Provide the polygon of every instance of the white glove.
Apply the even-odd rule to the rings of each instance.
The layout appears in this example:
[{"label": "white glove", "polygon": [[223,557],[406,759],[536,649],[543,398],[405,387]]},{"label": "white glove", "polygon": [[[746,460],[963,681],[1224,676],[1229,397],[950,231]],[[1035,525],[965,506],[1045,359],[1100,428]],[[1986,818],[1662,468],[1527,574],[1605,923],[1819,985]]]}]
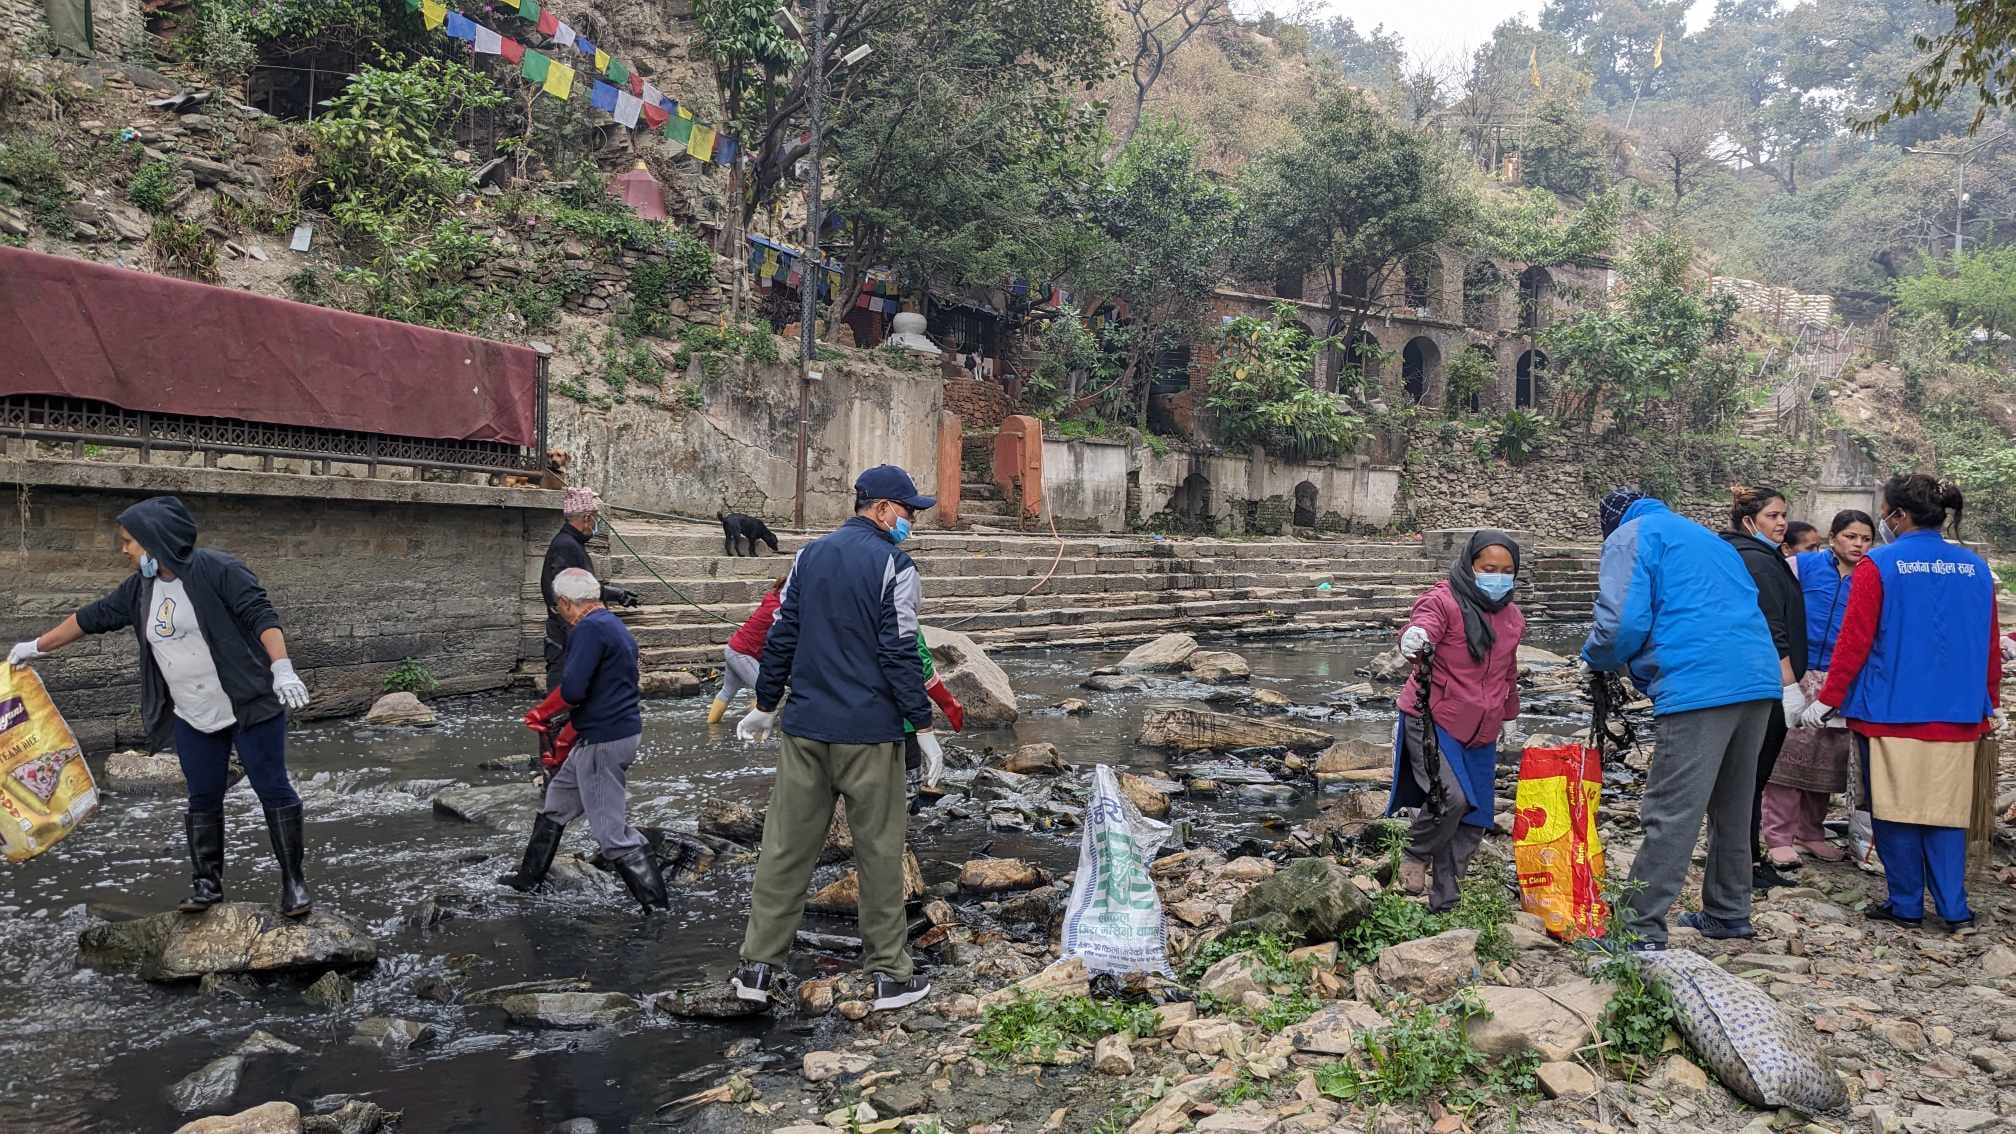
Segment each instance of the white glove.
[{"label": "white glove", "polygon": [[271,663],[271,672],[273,676],[272,690],[286,709],[301,709],[310,703],[310,693],[296,673],[290,659],[281,659]]},{"label": "white glove", "polygon": [[1821,727],[1827,714],[1832,711],[1832,708],[1816,698],[1806,704],[1798,713],[1796,723],[1797,727]]},{"label": "white glove", "polygon": [[735,733],[739,739],[746,743],[762,743],[769,739],[776,717],[775,712],[766,712],[759,709],[753,710],[738,722]]},{"label": "white glove", "polygon": [[942,745],[932,730],[919,730],[915,736],[922,754],[922,765],[920,771],[920,781],[923,787],[936,788],[942,780],[945,768],[945,760]]},{"label": "white glove", "polygon": [[2002,657],[2005,662],[2016,661],[2016,634],[2002,636],[2000,643]]},{"label": "white glove", "polygon": [[12,647],[8,659],[9,668],[23,666],[30,660],[45,656],[38,646],[39,639],[31,639],[19,643]]},{"label": "white glove", "polygon": [[1410,659],[1419,657],[1430,645],[1430,637],[1424,629],[1418,626],[1410,625],[1403,632],[1400,639],[1400,651],[1403,656]]},{"label": "white glove", "polygon": [[1800,685],[1796,683],[1782,687],[1781,702],[1785,719],[1789,724],[1796,721],[1808,702]]}]

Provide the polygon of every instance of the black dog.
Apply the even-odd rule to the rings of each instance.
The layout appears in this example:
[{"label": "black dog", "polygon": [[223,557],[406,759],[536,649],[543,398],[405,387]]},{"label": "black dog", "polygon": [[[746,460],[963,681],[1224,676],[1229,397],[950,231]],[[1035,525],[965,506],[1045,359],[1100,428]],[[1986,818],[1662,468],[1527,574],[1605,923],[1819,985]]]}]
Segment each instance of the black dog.
[{"label": "black dog", "polygon": [[716,513],[724,529],[724,553],[733,556],[742,555],[740,547],[746,540],[749,557],[758,556],[756,545],[759,541],[768,545],[773,554],[781,553],[778,540],[761,519],[738,513]]}]

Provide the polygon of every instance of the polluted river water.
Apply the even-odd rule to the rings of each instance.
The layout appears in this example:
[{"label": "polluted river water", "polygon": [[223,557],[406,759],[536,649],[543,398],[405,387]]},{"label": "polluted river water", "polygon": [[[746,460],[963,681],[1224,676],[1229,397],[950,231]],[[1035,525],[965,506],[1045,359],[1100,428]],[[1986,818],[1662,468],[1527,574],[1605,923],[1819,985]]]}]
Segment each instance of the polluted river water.
[{"label": "polluted river water", "polygon": [[[188,887],[179,794],[107,794],[97,815],[50,853],[0,874],[0,1132],[167,1131],[189,1119],[170,1103],[169,1087],[263,1028],[304,1051],[249,1059],[223,1113],[281,1098],[308,1107],[320,1096],[353,1094],[405,1115],[404,1131],[539,1134],[570,1118],[593,1118],[604,1131],[651,1129],[656,1108],[719,1079],[723,1047],[743,1038],[790,1058],[850,1025],[835,1018],[686,1021],[649,1013],[613,1030],[545,1031],[509,1027],[500,1009],[440,1002],[445,977],[467,990],[540,979],[584,977],[597,989],[642,994],[725,979],[735,964],[753,867],[721,860],[694,885],[674,887],[672,914],[643,920],[619,887],[520,896],[495,882],[516,864],[523,836],[436,815],[425,797],[444,783],[497,784],[513,778],[478,763],[531,752],[524,695],[495,694],[437,701],[438,728],[368,729],[355,722],[319,723],[289,733],[290,769],[308,812],[308,875],[318,907],[358,918],[379,940],[378,966],[357,980],[354,1003],[329,1010],[303,999],[299,982],[276,981],[238,996],[77,967],[76,935],[96,918],[119,919],[171,908]],[[1161,776],[1180,758],[1133,743],[1147,710],[1198,701],[1224,688],[1168,681],[1147,692],[1096,693],[1077,688],[1088,673],[1124,655],[1120,650],[1027,650],[996,656],[1016,687],[1021,717],[1014,725],[947,736],[970,754],[1047,740],[1073,765],[1101,763]],[[629,782],[633,824],[687,829],[709,798],[761,804],[771,775],[767,749],[742,747],[732,734],[746,697],[720,726],[706,725],[706,698],[646,701],[644,745]],[[1249,659],[1252,687],[1277,689],[1299,705],[1321,706],[1392,640],[1385,635],[1321,635],[1224,644]],[[978,818],[930,822],[928,811],[911,829],[927,883],[945,882],[975,853],[1025,858],[1060,874],[1075,868],[1077,831],[994,831]],[[1317,797],[1303,778],[1291,804],[1177,797],[1173,817],[1189,821],[1194,844],[1215,846],[1279,837],[1267,823],[1313,815]],[[256,799],[242,782],[228,797],[227,898],[271,904],[278,885]],[[358,1021],[376,1015],[430,1024],[434,1037],[407,1051],[386,1051],[349,1041]],[[1384,741],[1393,734],[1391,701],[1379,700],[1332,719],[1280,718],[1345,736]],[[443,892],[471,895],[476,908],[424,930],[401,917],[410,906]],[[1536,625],[1528,643],[1566,653],[1580,640],[1578,628]],[[801,972],[836,970],[846,962],[800,950],[793,960]],[[592,851],[585,821],[569,828],[566,850]],[[807,929],[849,935],[852,922],[811,918]],[[1082,717],[1045,711],[1069,696],[1089,703]]]}]

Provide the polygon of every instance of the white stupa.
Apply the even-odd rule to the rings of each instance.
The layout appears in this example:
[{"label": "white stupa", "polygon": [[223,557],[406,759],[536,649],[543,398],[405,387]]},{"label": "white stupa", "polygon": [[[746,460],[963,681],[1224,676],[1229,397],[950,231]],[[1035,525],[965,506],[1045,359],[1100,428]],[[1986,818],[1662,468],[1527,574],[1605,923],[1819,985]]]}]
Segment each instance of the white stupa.
[{"label": "white stupa", "polygon": [[941,349],[929,339],[926,333],[926,318],[917,312],[901,312],[894,316],[892,323],[892,333],[886,341],[888,345],[936,357],[942,354]]}]

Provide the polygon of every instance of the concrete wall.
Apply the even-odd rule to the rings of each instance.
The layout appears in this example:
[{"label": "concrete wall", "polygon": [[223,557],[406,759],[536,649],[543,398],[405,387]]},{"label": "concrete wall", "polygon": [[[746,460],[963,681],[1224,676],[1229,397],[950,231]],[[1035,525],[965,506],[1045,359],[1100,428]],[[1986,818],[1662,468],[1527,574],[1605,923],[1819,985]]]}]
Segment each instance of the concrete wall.
[{"label": "concrete wall", "polygon": [[1379,529],[1392,522],[1399,494],[1400,470],[1359,457],[1332,462],[1303,462],[1278,459],[1258,449],[1247,455],[1199,453],[1174,449],[1161,456],[1145,449],[1135,450],[1143,521],[1151,527],[1194,528],[1186,512],[1196,497],[1185,486],[1193,476],[1201,477],[1206,491],[1203,510],[1210,518],[1209,529],[1219,534],[1282,534],[1291,528],[1297,487],[1306,481],[1315,487],[1316,528],[1333,531]]},{"label": "concrete wall", "polygon": [[1046,439],[1043,443],[1043,501],[1060,529],[1116,532],[1125,530],[1129,460],[1128,446],[1119,442],[1082,440],[1067,441]]},{"label": "concrete wall", "polygon": [[[522,632],[520,599],[528,536],[550,532],[557,522],[558,493],[407,481],[363,480],[61,461],[0,459],[0,512],[11,529],[0,538],[0,640],[12,643],[46,630],[83,604],[113,589],[132,569],[116,549],[116,514],[145,495],[179,495],[200,524],[199,545],[236,554],[260,577],[282,619],[291,652],[315,699],[307,717],[356,712],[379,694],[387,672],[408,656],[423,663],[449,693],[507,685],[518,658]],[[135,638],[123,631],[86,639],[35,665],[88,751],[140,742]]]},{"label": "concrete wall", "polygon": [[[798,381],[791,365],[755,367],[744,380],[730,367],[717,379],[703,379],[704,406],[696,411],[669,401],[633,399],[605,410],[556,396],[550,407],[550,443],[575,455],[569,482],[594,487],[613,503],[648,510],[710,516],[719,510],[742,511],[781,527],[791,519],[794,492]],[[852,483],[861,470],[886,462],[905,467],[927,495],[938,485],[938,432],[944,383],[935,374],[892,371],[857,357],[825,363],[825,378],[811,390],[806,521],[812,527],[830,526],[852,513]]]},{"label": "concrete wall", "polygon": [[[101,58],[144,58],[145,40],[145,18],[140,0],[92,0],[91,12],[95,54]],[[0,0],[0,38],[8,41],[6,46],[23,55],[43,50],[49,30],[47,0]]]}]

